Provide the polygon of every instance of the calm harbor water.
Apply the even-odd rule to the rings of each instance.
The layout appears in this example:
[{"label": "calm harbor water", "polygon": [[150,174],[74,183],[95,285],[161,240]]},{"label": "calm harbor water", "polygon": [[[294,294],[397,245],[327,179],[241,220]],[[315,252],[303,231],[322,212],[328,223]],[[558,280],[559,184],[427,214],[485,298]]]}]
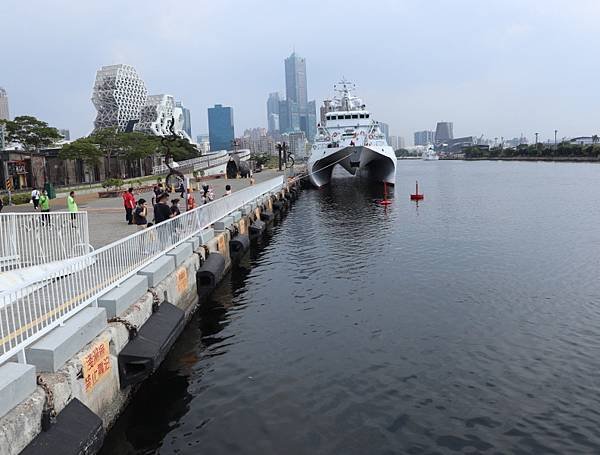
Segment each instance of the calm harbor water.
[{"label": "calm harbor water", "polygon": [[[107,438],[104,454],[197,453],[236,454],[544,453],[600,453],[600,227],[600,164],[399,161],[394,203],[386,209],[373,203],[382,189],[365,186],[355,179],[339,178],[331,188],[305,191],[288,215],[215,292],[209,306],[195,316],[159,371],[145,384]],[[417,178],[426,199],[417,207],[408,200]]]}]

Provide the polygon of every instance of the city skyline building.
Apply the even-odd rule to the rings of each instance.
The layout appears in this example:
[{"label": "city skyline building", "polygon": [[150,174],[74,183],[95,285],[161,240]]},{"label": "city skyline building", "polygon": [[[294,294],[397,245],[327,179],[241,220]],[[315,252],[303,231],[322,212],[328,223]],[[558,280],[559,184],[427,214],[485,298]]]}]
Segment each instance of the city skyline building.
[{"label": "city skyline building", "polygon": [[384,135],[389,145],[390,140],[389,137],[389,124],[388,124],[384,122],[378,122],[380,130]]},{"label": "city skyline building", "polygon": [[192,137],[191,114],[191,113],[189,109],[183,106],[183,103],[180,101],[176,101],[175,107],[181,108],[183,117],[182,129],[187,135],[190,139],[190,141]]},{"label": "city skyline building", "polygon": [[395,150],[397,150],[405,147],[405,142],[403,136],[391,135],[389,137],[389,145]]},{"label": "city skyline building", "polygon": [[425,146],[429,144],[433,144],[435,141],[435,132],[428,130],[424,130],[422,131],[418,131],[414,133],[414,146]]},{"label": "city skyline building", "polygon": [[307,149],[308,141],[304,132],[300,130],[301,131],[290,132],[282,134],[282,139],[288,146],[288,153],[292,154],[297,158],[306,158],[307,154]]},{"label": "city skyline building", "polygon": [[6,90],[2,87],[0,87],[0,120],[10,120],[9,103],[8,95]]},{"label": "city skyline building", "polygon": [[294,52],[289,57],[285,59],[285,71],[286,93],[286,99],[297,103],[301,107],[308,105],[307,87],[306,60],[298,55]]},{"label": "city skyline building", "polygon": [[210,144],[209,135],[206,133],[201,133],[196,136],[196,141],[198,150],[202,153],[202,154],[207,153],[210,151]]},{"label": "city skyline building", "polygon": [[312,101],[308,102],[307,87],[306,60],[293,52],[289,57],[284,60],[285,68],[286,100],[279,100],[279,133],[293,133],[302,130],[309,141],[313,140],[316,133],[316,102]]},{"label": "city skyline building", "polygon": [[435,139],[435,143],[440,144],[448,141],[454,138],[453,133],[453,122],[438,122],[436,126]]},{"label": "city skyline building", "polygon": [[279,112],[280,96],[278,92],[274,92],[269,94],[267,102],[267,118],[268,132],[273,133],[280,130],[279,123]]},{"label": "city skyline building", "polygon": [[64,137],[62,138],[66,141],[70,141],[70,130],[68,129],[59,129],[59,134]]},{"label": "city skyline building", "polygon": [[104,128],[116,128],[120,131],[125,131],[131,124],[139,119],[142,108],[146,105],[147,97],[147,90],[144,82],[137,73],[133,66],[122,64],[102,66],[97,72],[93,89],[92,100],[97,113],[94,123],[94,131]]},{"label": "city skyline building", "polygon": [[222,104],[215,104],[214,107],[208,108],[208,118],[209,136],[210,148],[212,151],[227,150],[231,150],[233,147],[233,142],[235,137],[234,130],[233,108],[221,105]]}]

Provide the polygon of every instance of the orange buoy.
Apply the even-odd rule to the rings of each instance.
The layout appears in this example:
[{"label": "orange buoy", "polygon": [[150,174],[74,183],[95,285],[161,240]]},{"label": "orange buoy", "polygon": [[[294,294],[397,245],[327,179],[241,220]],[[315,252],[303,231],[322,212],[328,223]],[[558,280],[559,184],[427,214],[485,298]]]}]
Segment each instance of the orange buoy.
[{"label": "orange buoy", "polygon": [[415,194],[411,194],[410,196],[410,200],[417,201],[425,199],[423,194],[419,194],[418,185],[418,181],[416,181],[416,187]]}]

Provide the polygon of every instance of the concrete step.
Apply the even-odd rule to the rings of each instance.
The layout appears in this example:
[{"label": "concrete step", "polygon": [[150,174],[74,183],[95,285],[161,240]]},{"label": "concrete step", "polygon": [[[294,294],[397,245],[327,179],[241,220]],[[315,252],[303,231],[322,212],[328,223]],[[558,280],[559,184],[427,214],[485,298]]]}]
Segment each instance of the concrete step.
[{"label": "concrete step", "polygon": [[105,308],[95,307],[90,307],[84,309],[66,321],[63,326],[57,327],[26,350],[26,356],[27,362],[35,366],[38,372],[55,372],[63,366],[65,362],[72,357],[103,330],[107,327],[107,317]]},{"label": "concrete step", "polygon": [[232,226],[234,222],[233,217],[229,216],[226,216],[219,220],[214,223],[213,226],[215,232],[221,232]]},{"label": "concrete step", "polygon": [[138,272],[139,275],[147,276],[148,280],[148,286],[151,288],[155,287],[172,272],[175,270],[175,258],[172,256],[165,255],[160,257]]},{"label": "concrete step", "polygon": [[175,267],[179,267],[184,262],[193,254],[193,247],[191,243],[184,242],[173,249],[166,253],[166,255],[174,258],[175,262]]},{"label": "concrete step", "polygon": [[200,244],[200,241],[198,237],[194,236],[187,240],[186,243],[188,243],[192,245],[193,252],[194,251],[195,251],[199,248]]},{"label": "concrete step", "polygon": [[34,365],[8,362],[0,366],[0,417],[2,417],[18,404],[24,400],[36,390],[36,371]]},{"label": "concrete step", "polygon": [[106,309],[108,319],[119,315],[125,311],[129,306],[135,302],[147,292],[149,287],[148,281],[148,277],[144,275],[134,275],[123,282],[121,285],[105,294],[98,299],[98,306]]},{"label": "concrete step", "polygon": [[214,238],[214,229],[212,228],[208,228],[203,230],[196,236],[199,238],[200,242],[201,245],[205,245],[211,240]]}]

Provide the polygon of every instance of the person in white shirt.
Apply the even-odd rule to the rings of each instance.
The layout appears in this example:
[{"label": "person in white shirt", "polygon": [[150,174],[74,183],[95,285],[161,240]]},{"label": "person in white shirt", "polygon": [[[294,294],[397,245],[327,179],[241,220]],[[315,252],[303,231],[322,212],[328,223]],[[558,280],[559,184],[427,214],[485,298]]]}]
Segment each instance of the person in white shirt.
[{"label": "person in white shirt", "polygon": [[38,191],[36,187],[34,187],[31,193],[31,200],[33,204],[35,210],[37,211],[39,207],[39,203],[41,194],[39,190]]}]

